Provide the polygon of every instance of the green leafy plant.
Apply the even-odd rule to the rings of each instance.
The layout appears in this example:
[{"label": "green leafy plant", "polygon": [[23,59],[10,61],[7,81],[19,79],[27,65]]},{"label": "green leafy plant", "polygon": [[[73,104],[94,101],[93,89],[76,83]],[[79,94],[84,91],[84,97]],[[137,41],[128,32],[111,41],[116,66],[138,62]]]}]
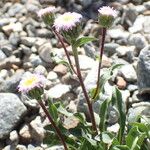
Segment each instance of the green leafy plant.
[{"label": "green leafy plant", "polygon": [[[116,65],[112,65],[103,75],[100,74],[101,70],[101,66],[104,49],[104,45],[106,32],[108,28],[112,25],[113,21],[116,16],[116,11],[109,7],[103,7],[99,9],[99,17],[98,15],[99,24],[102,28],[102,42],[100,42],[99,51],[99,63],[97,75],[97,83],[95,88],[90,91],[87,91],[83,81],[82,75],[81,73],[78,55],[78,47],[82,46],[87,43],[97,40],[96,38],[92,37],[80,37],[81,27],[81,22],[82,16],[77,13],[71,13],[69,12],[59,16],[58,18],[55,18],[54,8],[45,8],[39,12],[39,16],[43,19],[46,24],[50,26],[52,30],[62,45],[66,54],[68,62],[64,61],[60,62],[68,66],[69,70],[77,76],[79,80],[88,108],[90,120],[88,122],[84,113],[79,112],[75,113],[68,112],[63,105],[59,102],[55,103],[50,99],[47,100],[48,104],[48,109],[47,109],[43,99],[44,89],[44,83],[43,77],[31,73],[28,77],[23,78],[19,85],[19,91],[24,93],[31,97],[36,99],[50,121],[49,125],[45,126],[46,134],[43,143],[51,146],[58,144],[62,144],[65,150],[132,150],[149,150],[148,140],[150,137],[150,124],[147,122],[142,122],[139,120],[143,119],[143,116],[139,116],[136,122],[128,123],[125,110],[121,92],[119,90],[116,86],[113,87],[113,91],[111,96],[104,100],[99,107],[99,114],[95,114],[93,110],[93,104],[104,94],[106,89],[104,87],[106,83],[110,80],[114,72],[114,70],[121,66],[120,64]],[[111,106],[115,108],[119,115],[119,119],[118,121],[119,127],[119,131],[116,133],[108,131],[108,113]],[[76,67],[72,63],[67,49],[64,43],[64,38],[72,48],[74,58]]]}]

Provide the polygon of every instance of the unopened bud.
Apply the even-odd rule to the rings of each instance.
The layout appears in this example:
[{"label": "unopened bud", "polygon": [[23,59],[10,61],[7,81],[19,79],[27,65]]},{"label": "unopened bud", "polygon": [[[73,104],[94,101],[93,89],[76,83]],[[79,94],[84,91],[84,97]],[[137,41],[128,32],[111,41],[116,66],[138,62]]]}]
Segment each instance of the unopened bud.
[{"label": "unopened bud", "polygon": [[52,7],[49,7],[42,9],[37,13],[40,18],[42,18],[45,24],[52,26],[54,22],[55,17],[54,12],[55,14],[55,7],[51,6]]},{"label": "unopened bud", "polygon": [[97,11],[99,12],[98,17],[99,25],[100,23],[101,27],[107,28],[111,27],[113,23],[115,18],[117,15],[116,9],[115,11],[113,8],[112,8],[108,6],[105,6],[101,8]]}]

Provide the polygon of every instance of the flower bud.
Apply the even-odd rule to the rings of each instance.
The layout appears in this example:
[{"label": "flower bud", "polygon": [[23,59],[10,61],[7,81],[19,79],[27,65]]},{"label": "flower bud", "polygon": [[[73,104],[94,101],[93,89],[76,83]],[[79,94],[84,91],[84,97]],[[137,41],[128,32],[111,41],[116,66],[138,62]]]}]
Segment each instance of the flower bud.
[{"label": "flower bud", "polygon": [[55,11],[55,7],[51,7],[53,6],[42,9],[37,13],[40,18],[42,18],[45,24],[52,26],[54,22],[55,17],[54,13]]},{"label": "flower bud", "polygon": [[33,99],[40,100],[41,100],[41,97],[44,93],[44,89],[41,87],[36,87],[34,88],[27,93],[27,97],[28,96]]},{"label": "flower bud", "polygon": [[97,11],[99,12],[98,16],[98,20],[101,27],[107,28],[111,27],[113,23],[115,18],[117,15],[116,9],[115,11],[113,8],[112,8],[108,6],[105,6],[101,8]]}]

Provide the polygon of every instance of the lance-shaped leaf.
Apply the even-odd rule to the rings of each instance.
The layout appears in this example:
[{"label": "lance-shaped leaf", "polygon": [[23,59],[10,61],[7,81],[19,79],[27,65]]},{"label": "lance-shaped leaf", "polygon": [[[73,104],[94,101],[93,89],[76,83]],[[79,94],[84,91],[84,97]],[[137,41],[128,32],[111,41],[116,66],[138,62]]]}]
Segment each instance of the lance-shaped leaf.
[{"label": "lance-shaped leaf", "polygon": [[118,140],[121,145],[122,142],[125,129],[126,116],[125,111],[123,106],[123,102],[121,93],[116,87],[113,92],[113,96],[112,97],[113,103],[115,103],[117,107],[119,114],[119,122],[120,128],[118,134]]},{"label": "lance-shaped leaf", "polygon": [[85,36],[84,37],[78,38],[75,42],[73,46],[75,47],[79,47],[89,42],[96,41],[97,39],[93,37],[89,37]]}]

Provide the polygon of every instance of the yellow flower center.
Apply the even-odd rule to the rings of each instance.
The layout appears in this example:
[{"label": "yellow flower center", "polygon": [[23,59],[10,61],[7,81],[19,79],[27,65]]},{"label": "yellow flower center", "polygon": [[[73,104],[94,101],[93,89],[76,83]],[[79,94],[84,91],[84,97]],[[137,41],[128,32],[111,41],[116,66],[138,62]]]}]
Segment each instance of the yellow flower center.
[{"label": "yellow flower center", "polygon": [[71,16],[64,16],[63,19],[65,22],[68,22],[74,19],[74,17],[70,15]]},{"label": "yellow flower center", "polygon": [[37,78],[36,77],[32,77],[29,79],[25,80],[23,84],[25,84],[23,85],[27,87],[30,86],[37,82]]}]

